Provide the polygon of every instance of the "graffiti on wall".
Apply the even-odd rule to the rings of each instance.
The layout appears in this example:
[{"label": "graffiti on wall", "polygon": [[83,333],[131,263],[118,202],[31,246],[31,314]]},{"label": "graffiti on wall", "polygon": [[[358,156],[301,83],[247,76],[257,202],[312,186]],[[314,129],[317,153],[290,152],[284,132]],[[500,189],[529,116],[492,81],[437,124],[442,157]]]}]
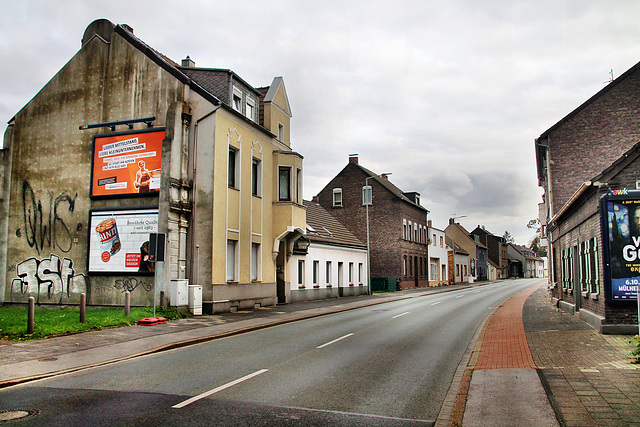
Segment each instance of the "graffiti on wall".
[{"label": "graffiti on wall", "polygon": [[24,302],[33,296],[38,303],[78,303],[80,299],[80,293],[87,293],[86,277],[82,274],[76,274],[71,259],[67,258],[60,259],[57,255],[51,254],[49,258],[39,259],[32,257],[25,260],[16,266],[17,277],[11,281],[11,302]]},{"label": "graffiti on wall", "polygon": [[152,287],[152,283],[142,281],[136,278],[133,277],[129,278],[116,279],[114,287],[119,290],[123,293],[127,291],[132,292],[140,286],[142,288],[147,292],[151,291]]},{"label": "graffiti on wall", "polygon": [[[38,199],[29,182],[25,180],[22,185],[23,222],[24,230],[19,227],[16,231],[16,237],[24,236],[29,246],[35,249],[39,255],[44,248],[49,248],[67,253],[71,250],[73,239],[68,225],[69,219],[69,214],[73,214],[78,193],[72,196],[63,191],[56,198],[52,192],[48,192],[48,199]],[[82,226],[79,222],[77,228],[79,232]]]}]

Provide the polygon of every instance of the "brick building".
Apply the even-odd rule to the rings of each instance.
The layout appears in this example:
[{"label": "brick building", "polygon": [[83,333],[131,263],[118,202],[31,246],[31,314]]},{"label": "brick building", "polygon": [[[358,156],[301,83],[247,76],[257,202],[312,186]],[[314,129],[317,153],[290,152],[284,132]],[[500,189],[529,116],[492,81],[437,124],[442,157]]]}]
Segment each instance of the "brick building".
[{"label": "brick building", "polygon": [[[637,154],[640,137],[640,64],[636,64],[537,138],[535,142],[539,186],[544,189],[543,202],[540,207],[539,219],[549,243],[549,279],[552,294],[559,306],[579,316],[604,333],[637,333],[637,307],[633,280],[626,294],[614,290],[613,264],[608,261],[610,245],[615,239],[607,233],[615,213],[607,213],[603,208],[606,199],[615,194],[626,194],[630,208],[635,206],[633,191],[626,190],[638,188],[639,175]],[[629,227],[633,225],[628,214],[621,232],[629,235]]]},{"label": "brick building", "polygon": [[502,279],[508,278],[508,266],[507,245],[505,242],[503,237],[495,235],[479,225],[470,233],[473,235],[478,236],[479,241],[487,247],[489,261],[491,261],[496,269],[496,277]]},{"label": "brick building", "polygon": [[[315,200],[342,223],[361,241],[367,242],[366,200],[364,196],[371,193],[371,202],[369,206],[370,274],[373,284],[377,280],[396,281],[400,289],[429,286],[429,276],[428,271],[429,259],[428,210],[420,205],[420,194],[413,192],[405,193],[391,183],[386,175],[379,175],[359,165],[358,156],[350,156],[348,164],[324,188],[317,196]],[[370,193],[365,192],[365,185],[370,187]]]}]

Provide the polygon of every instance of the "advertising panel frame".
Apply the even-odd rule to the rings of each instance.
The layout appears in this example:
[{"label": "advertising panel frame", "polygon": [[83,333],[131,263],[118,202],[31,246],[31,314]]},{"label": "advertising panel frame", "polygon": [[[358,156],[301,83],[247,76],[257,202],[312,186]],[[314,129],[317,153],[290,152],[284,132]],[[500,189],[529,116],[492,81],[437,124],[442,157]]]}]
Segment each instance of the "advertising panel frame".
[{"label": "advertising panel frame", "polygon": [[640,221],[634,220],[636,216],[640,220],[640,190],[615,190],[600,197],[600,214],[602,235],[603,273],[604,292],[607,303],[618,304],[636,304],[638,292],[637,287],[640,283]]},{"label": "advertising panel frame", "polygon": [[[87,271],[88,275],[131,275],[154,276],[153,264],[143,254],[143,246],[147,243],[147,251],[150,234],[158,232],[159,218],[159,206],[140,206],[135,207],[94,208],[89,211],[88,230]],[[109,266],[103,265],[113,263]]]},{"label": "advertising panel frame", "polygon": [[[90,193],[90,199],[105,199],[139,197],[158,197],[160,188],[160,176],[162,168],[162,148],[165,135],[165,127],[154,127],[154,128],[97,134],[93,136],[92,151]],[[130,142],[129,144],[117,145],[131,141],[140,137],[143,141]],[[109,153],[104,147],[106,146],[113,151]],[[153,136],[157,133],[162,134],[159,138]],[[108,159],[112,159],[108,165],[104,166]],[[141,187],[148,190],[141,192]],[[106,187],[113,186],[112,190]],[[145,182],[140,186],[141,181]],[[140,161],[144,162],[141,166]]]}]

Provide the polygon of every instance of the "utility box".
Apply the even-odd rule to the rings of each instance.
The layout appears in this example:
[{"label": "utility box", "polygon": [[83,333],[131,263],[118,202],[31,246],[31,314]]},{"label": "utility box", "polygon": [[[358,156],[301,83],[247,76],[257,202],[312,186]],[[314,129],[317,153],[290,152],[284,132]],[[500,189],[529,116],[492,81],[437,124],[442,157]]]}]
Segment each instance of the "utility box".
[{"label": "utility box", "polygon": [[172,306],[184,306],[188,305],[189,287],[189,281],[186,279],[177,279],[171,281],[170,295],[169,293],[170,300],[169,304]]},{"label": "utility box", "polygon": [[188,291],[188,299],[189,311],[194,315],[202,315],[202,285],[190,285]]}]

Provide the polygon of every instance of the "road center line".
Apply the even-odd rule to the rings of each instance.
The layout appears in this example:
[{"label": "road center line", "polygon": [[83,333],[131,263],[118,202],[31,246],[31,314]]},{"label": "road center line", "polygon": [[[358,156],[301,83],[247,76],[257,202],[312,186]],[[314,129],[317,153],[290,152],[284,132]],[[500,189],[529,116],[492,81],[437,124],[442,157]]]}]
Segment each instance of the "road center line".
[{"label": "road center line", "polygon": [[324,344],[317,347],[317,349],[320,349],[328,346],[341,340],[351,336],[354,334],[352,333],[351,333]]},{"label": "road center line", "polygon": [[398,318],[405,315],[411,313],[409,312],[405,312],[403,313],[392,317],[393,319]]},{"label": "road center line", "polygon": [[465,296],[463,293],[462,295],[456,296],[456,298],[460,298]]},{"label": "road center line", "polygon": [[442,303],[442,301],[438,301],[436,302],[431,304],[432,306],[437,305]]},{"label": "road center line", "polygon": [[268,369],[262,369],[239,379],[233,381],[221,386],[196,396],[182,402],[176,405],[172,406],[172,408],[179,409],[184,407],[196,401],[214,394],[238,384],[268,371]]}]

